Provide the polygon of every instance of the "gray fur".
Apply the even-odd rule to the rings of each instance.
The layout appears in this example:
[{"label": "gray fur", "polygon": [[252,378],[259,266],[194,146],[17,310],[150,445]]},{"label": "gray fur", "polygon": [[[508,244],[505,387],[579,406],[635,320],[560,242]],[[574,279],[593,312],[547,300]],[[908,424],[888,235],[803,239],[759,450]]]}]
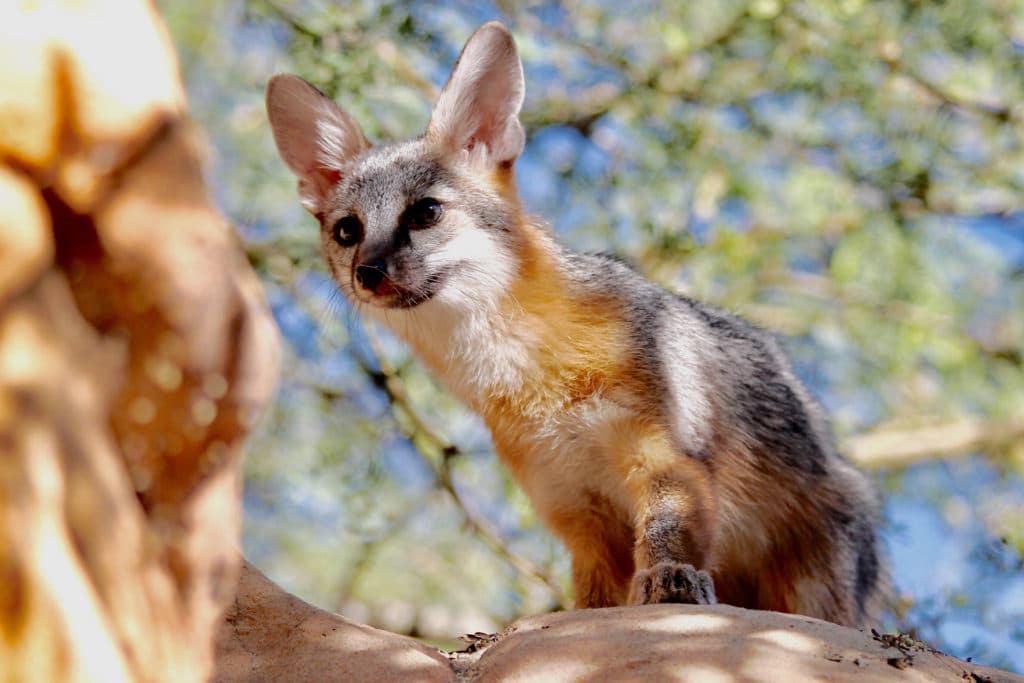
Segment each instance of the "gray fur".
[{"label": "gray fur", "polygon": [[431,270],[423,257],[437,250],[452,237],[456,228],[442,225],[440,229],[412,232],[402,225],[402,213],[418,200],[433,196],[457,198],[458,208],[470,214],[476,227],[507,234],[511,218],[508,210],[486,189],[452,172],[424,139],[415,140],[372,148],[349,162],[348,172],[333,190],[321,219],[322,239],[326,246],[332,239],[332,230],[338,219],[356,214],[362,222],[364,233],[359,243],[348,253],[341,255],[333,247],[324,250],[333,274],[339,282],[350,282],[348,292],[358,291],[352,280],[354,265],[380,261],[385,263],[388,277],[394,284],[409,291],[409,303],[418,303],[431,297],[438,290],[453,266]]},{"label": "gray fur", "polygon": [[[619,258],[605,254],[578,254],[565,250],[563,254],[577,287],[588,296],[616,302],[629,322],[633,337],[635,368],[643,374],[662,419],[671,426],[680,452],[707,462],[712,469],[727,453],[711,454],[712,443],[720,450],[740,443],[758,459],[754,466],[764,469],[769,496],[789,491],[804,496],[804,519],[796,518],[791,523],[805,525],[810,534],[829,533],[828,541],[835,544],[835,555],[821,561],[832,566],[863,619],[877,607],[886,579],[876,530],[879,523],[879,501],[867,478],[836,451],[825,415],[793,372],[774,336],[728,311],[669,292],[648,281]],[[668,528],[686,524],[662,515],[652,520],[649,531],[672,556],[673,540],[662,538]],[[680,393],[678,376],[688,375],[687,390]],[[712,433],[712,425],[720,425],[724,433]],[[826,520],[826,528],[818,529],[818,518]],[[676,551],[675,556],[690,561],[686,553]],[[693,410],[695,404],[708,410]]]}]

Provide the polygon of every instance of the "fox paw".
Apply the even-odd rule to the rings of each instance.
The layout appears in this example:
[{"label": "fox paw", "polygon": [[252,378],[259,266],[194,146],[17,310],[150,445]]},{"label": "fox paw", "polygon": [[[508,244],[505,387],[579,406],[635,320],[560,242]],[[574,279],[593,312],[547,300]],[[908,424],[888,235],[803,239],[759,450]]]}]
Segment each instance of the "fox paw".
[{"label": "fox paw", "polygon": [[696,569],[691,565],[672,562],[662,562],[650,568],[637,571],[634,577],[631,593],[633,598],[631,602],[639,605],[665,603],[703,604],[713,604],[717,603],[712,577],[705,571]]}]

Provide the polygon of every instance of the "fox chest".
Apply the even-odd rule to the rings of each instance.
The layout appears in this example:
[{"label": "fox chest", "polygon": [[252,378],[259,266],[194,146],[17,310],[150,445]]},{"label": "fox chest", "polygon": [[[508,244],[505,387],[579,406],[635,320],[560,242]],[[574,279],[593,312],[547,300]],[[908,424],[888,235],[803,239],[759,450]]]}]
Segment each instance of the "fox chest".
[{"label": "fox chest", "polygon": [[602,507],[610,507],[616,517],[631,527],[638,516],[645,478],[644,443],[650,430],[638,414],[620,402],[599,396],[541,415],[501,414],[487,416],[498,454],[529,497],[539,514],[555,527],[554,521],[565,516],[576,518],[587,514],[598,500]]}]

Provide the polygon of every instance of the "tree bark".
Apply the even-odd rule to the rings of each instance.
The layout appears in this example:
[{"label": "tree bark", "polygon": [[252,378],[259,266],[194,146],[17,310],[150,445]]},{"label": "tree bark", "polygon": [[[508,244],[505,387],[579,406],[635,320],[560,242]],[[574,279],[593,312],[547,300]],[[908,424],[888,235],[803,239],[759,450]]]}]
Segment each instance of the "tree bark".
[{"label": "tree bark", "polygon": [[1024,682],[1020,676],[983,667],[936,652],[923,643],[851,629],[807,617],[743,609],[727,606],[666,605],[569,611],[523,618],[498,635],[476,634],[467,650],[447,654],[426,647],[413,639],[364,626],[306,604],[278,587],[252,567],[244,564],[237,594],[218,635],[215,683],[297,683],[314,680],[322,683],[448,681],[567,683],[577,681],[737,681],[765,683],[815,681],[991,681],[995,683]]}]

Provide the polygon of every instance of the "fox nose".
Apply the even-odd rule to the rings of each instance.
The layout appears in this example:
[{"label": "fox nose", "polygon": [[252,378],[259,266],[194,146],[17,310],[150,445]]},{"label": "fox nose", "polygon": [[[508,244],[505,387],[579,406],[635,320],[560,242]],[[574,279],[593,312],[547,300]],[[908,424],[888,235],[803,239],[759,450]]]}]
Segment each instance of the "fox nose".
[{"label": "fox nose", "polygon": [[372,292],[376,291],[387,276],[387,263],[382,259],[374,259],[374,260],[358,265],[355,272],[355,279],[361,287]]}]

